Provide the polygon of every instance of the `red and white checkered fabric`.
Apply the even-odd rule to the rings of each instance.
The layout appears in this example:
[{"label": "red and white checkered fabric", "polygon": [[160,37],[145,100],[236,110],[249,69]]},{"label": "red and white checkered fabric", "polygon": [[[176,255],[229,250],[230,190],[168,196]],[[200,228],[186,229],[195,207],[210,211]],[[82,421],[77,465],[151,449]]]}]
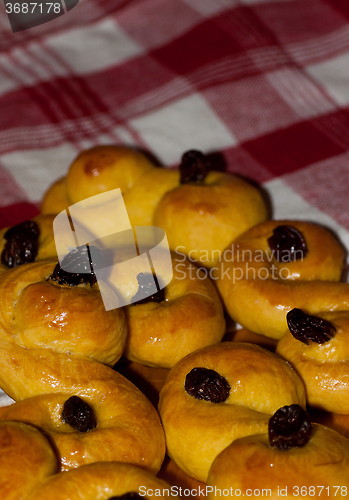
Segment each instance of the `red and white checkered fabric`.
[{"label": "red and white checkered fabric", "polygon": [[[83,0],[64,16],[39,27],[12,34],[3,3],[0,2],[0,227],[16,223],[37,214],[37,202],[51,182],[65,174],[69,163],[80,150],[97,144],[122,143],[137,145],[149,150],[166,165],[176,164],[184,151],[193,148],[224,153],[230,170],[261,182],[271,197],[275,218],[301,218],[322,223],[332,228],[349,248],[349,1],[342,0]],[[7,404],[10,399],[0,394],[0,405]]]},{"label": "red and white checkered fabric", "polygon": [[66,172],[69,163],[81,149],[97,144],[120,143],[139,145],[151,151],[166,165],[176,164],[185,149],[196,148],[206,152],[219,151],[225,155],[230,170],[261,182],[272,198],[275,217],[302,218],[321,222],[333,228],[349,247],[349,4],[347,0],[81,0],[79,4],[65,15],[39,27],[12,34],[2,3],[0,9],[0,188],[0,226],[6,226],[33,215],[37,210],[36,204],[50,183]]}]

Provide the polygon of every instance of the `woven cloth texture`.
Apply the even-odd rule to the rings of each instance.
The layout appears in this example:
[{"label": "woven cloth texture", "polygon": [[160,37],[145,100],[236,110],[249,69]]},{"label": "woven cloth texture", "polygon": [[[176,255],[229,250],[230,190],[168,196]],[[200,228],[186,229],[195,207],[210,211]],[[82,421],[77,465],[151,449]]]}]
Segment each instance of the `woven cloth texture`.
[{"label": "woven cloth texture", "polygon": [[176,165],[183,151],[194,148],[223,154],[229,170],[262,183],[271,198],[274,218],[301,218],[317,221],[333,228],[345,244],[349,244],[349,167],[349,3],[344,0],[130,0],[81,0],[77,6],[57,19],[32,29],[13,34],[2,3],[0,9],[0,226],[6,226],[34,215],[43,193],[54,180],[66,173],[69,164],[80,150],[99,144],[121,143],[139,146],[151,152],[166,166]]}]

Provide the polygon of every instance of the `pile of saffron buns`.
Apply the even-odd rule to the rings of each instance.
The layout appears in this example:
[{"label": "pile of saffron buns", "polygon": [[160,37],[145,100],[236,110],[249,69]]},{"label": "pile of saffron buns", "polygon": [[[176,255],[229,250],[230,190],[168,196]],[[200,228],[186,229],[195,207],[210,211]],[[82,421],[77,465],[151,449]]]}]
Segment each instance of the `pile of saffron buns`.
[{"label": "pile of saffron buns", "polygon": [[[182,154],[176,169],[159,167],[143,152],[126,146],[100,146],[81,152],[69,167],[66,175],[50,186],[43,197],[40,215],[0,231],[0,388],[15,402],[0,408],[0,490],[1,500],[107,500],[186,496],[212,498],[241,496],[279,498],[340,498],[349,495],[349,284],[343,281],[346,251],[331,229],[303,220],[272,220],[267,195],[251,181],[216,168],[215,157],[193,149]],[[119,189],[132,227],[160,228],[165,236],[172,276],[163,287],[156,269],[139,268],[140,259],[128,259],[123,251],[109,291],[118,300],[118,285],[128,292],[128,300],[117,307],[106,307],[102,278],[92,254],[91,234],[82,245],[70,245],[65,256],[57,255],[54,226],[58,214],[65,214],[89,199]],[[112,224],[116,214],[112,211],[97,224]],[[177,485],[187,486],[185,494]]]}]

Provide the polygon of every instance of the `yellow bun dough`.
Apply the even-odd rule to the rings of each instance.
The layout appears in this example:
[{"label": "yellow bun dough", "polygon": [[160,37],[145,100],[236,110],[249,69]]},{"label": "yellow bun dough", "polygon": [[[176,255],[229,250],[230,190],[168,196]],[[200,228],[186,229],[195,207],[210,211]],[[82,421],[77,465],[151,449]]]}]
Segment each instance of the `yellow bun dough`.
[{"label": "yellow bun dough", "polygon": [[154,224],[160,226],[165,230],[172,250],[183,252],[193,259],[206,266],[213,266],[218,260],[221,253],[231,241],[252,226],[267,218],[267,208],[259,190],[244,180],[231,174],[211,171],[199,182],[191,182],[185,183],[173,189],[165,194],[157,206],[154,216]]},{"label": "yellow bun dough", "polygon": [[40,210],[41,214],[57,214],[69,207],[70,203],[67,192],[66,181],[66,177],[62,177],[53,183],[47,190],[44,195],[41,203]]},{"label": "yellow bun dough", "polygon": [[0,484],[1,498],[4,500],[15,500],[32,498],[31,494],[36,487],[58,470],[56,455],[47,438],[37,429],[30,425],[24,423],[14,422],[0,422]]},{"label": "yellow bun dough", "polygon": [[294,309],[287,316],[289,324],[294,333],[288,331],[280,341],[277,348],[277,352],[291,363],[302,378],[306,387],[307,399],[310,405],[317,408],[340,414],[349,414],[349,312],[323,312],[312,316],[298,309]]},{"label": "yellow bun dough", "polygon": [[224,342],[197,351],[187,356],[174,366],[170,372],[160,393],[159,409],[165,432],[168,451],[171,458],[189,475],[201,481],[206,481],[211,464],[217,455],[234,439],[266,431],[269,416],[282,405],[296,403],[305,405],[305,396],[303,383],[290,365],[272,353],[252,344],[235,342]]},{"label": "yellow bun dough", "polygon": [[[255,435],[236,440],[218,455],[213,464],[210,471],[208,481],[211,491],[208,496],[210,500],[215,498],[214,489],[228,491],[227,497],[232,498],[237,494],[251,498],[261,497],[262,493],[269,498],[276,499],[281,497],[289,500],[300,497],[308,499],[313,498],[329,498],[346,497],[348,493],[349,461],[349,441],[331,429],[317,424],[312,424],[309,430],[309,437],[303,436],[296,438],[295,444],[289,448],[280,448],[272,443],[267,434]],[[292,417],[296,425],[298,417]],[[285,427],[284,416],[281,425]],[[292,432],[286,439],[292,438]]]},{"label": "yellow bun dough", "polygon": [[0,341],[0,387],[18,403],[1,409],[1,419],[23,420],[44,429],[51,438],[59,452],[62,470],[67,470],[81,465],[98,461],[119,461],[137,464],[155,472],[159,470],[164,458],[165,448],[164,435],[157,412],[145,396],[128,380],[112,369],[84,356],[57,353],[49,349],[27,349],[8,342]]},{"label": "yellow bun dough", "polygon": [[0,323],[9,338],[19,344],[28,348],[39,347],[51,348],[59,352],[76,353],[80,355],[90,356],[104,363],[112,365],[120,358],[125,345],[127,330],[124,312],[120,307],[106,312],[99,290],[98,285],[82,284],[75,286],[70,286],[48,278],[52,275],[56,267],[56,261],[43,261],[16,267],[0,275]]},{"label": "yellow bun dough", "polygon": [[235,240],[225,251],[216,273],[217,285],[225,305],[231,317],[247,329],[279,340],[287,331],[286,313],[296,307],[312,312],[349,308],[349,284],[337,283],[343,271],[345,250],[330,231],[319,225],[300,221],[279,220],[265,222],[254,227]]},{"label": "yellow bun dough", "polygon": [[169,368],[186,355],[195,350],[220,341],[225,331],[225,322],[221,302],[213,284],[206,274],[180,255],[172,254],[173,278],[163,291],[159,293],[149,301],[132,304],[125,309],[128,323],[128,335],[125,354],[128,359],[151,366],[158,366]]},{"label": "yellow bun dough", "polygon": [[149,472],[132,465],[113,462],[109,463],[100,462],[94,464],[83,466],[77,469],[55,475],[49,478],[28,500],[106,500],[113,498],[127,499],[132,494],[137,494],[136,498],[155,498],[159,499],[172,498],[178,498],[174,492],[170,492],[170,486],[162,480],[157,478]]},{"label": "yellow bun dough", "polygon": [[[170,485],[156,477],[150,472],[133,465],[116,462],[100,462],[83,466],[67,472],[58,472],[58,459],[55,449],[45,435],[37,428],[22,422],[4,421],[0,423],[0,443],[1,447],[0,462],[0,484],[2,500],[68,500],[104,500],[125,495],[138,494],[140,498],[146,493],[148,498],[169,498]],[[170,496],[177,497],[172,491]]]}]

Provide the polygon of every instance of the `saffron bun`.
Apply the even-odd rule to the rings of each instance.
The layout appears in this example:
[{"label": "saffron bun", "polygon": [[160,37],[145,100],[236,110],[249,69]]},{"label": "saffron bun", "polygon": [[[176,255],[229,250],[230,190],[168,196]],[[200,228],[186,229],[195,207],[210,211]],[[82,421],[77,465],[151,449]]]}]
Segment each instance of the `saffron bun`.
[{"label": "saffron bun", "polygon": [[148,399],[127,379],[112,369],[98,362],[83,356],[55,352],[50,349],[24,348],[3,340],[0,344],[1,360],[0,386],[16,403],[0,409],[1,419],[24,421],[39,427],[49,436],[58,451],[61,469],[66,470],[97,461],[117,461],[137,464],[156,473],[164,460],[165,449],[164,435],[158,414]]},{"label": "saffron bun", "polygon": [[208,267],[215,265],[221,253],[231,241],[251,227],[267,218],[267,209],[261,193],[253,186],[244,180],[231,174],[211,171],[202,182],[183,184],[166,193],[157,205],[154,215],[154,224],[163,228],[167,235],[170,247],[174,251],[182,251],[193,259]]},{"label": "saffron bun", "polygon": [[[270,220],[262,223],[252,228],[236,239],[225,251],[215,273],[218,289],[229,314],[234,320],[249,330],[278,340],[287,332],[286,313],[294,308],[306,309],[309,313],[324,311],[347,309],[349,302],[349,285],[345,283],[338,283],[343,272],[345,252],[341,244],[329,230],[317,224],[300,221],[282,220]],[[279,260],[288,258],[292,260]]]},{"label": "saffron bun", "polygon": [[44,195],[41,207],[41,212],[46,214],[57,213],[82,200],[113,189],[120,188],[123,193],[132,187],[136,180],[146,172],[152,169],[153,165],[142,153],[132,148],[124,146],[105,145],[91,148],[83,151],[73,160],[65,177],[60,179],[50,186]]},{"label": "saffron bun", "polygon": [[170,486],[164,481],[155,477],[152,473],[132,465],[113,462],[109,463],[101,462],[80,467],[76,469],[51,476],[36,490],[34,495],[27,500],[68,500],[104,500],[114,498],[157,498],[161,499],[173,497],[177,499],[177,496],[172,490],[170,494]]},{"label": "saffron bun", "polygon": [[[86,465],[67,472],[59,472],[59,462],[57,458],[56,451],[48,439],[38,428],[23,422],[3,421],[0,424],[0,440],[2,452],[0,456],[0,476],[1,498],[5,500],[16,500],[20,499],[31,500],[49,499],[62,500],[103,500],[115,495],[136,494],[146,492],[148,498],[169,498],[170,485],[157,478],[150,472],[133,465],[115,462],[102,462]],[[173,492],[170,496],[177,497]]]},{"label": "saffron bun", "polygon": [[55,453],[47,438],[37,429],[30,425],[24,423],[14,422],[0,422],[0,444],[1,448],[0,461],[0,478],[1,498],[4,500],[14,500],[32,498],[31,494],[38,484],[40,484],[48,477],[57,472],[57,461]]},{"label": "saffron bun", "polygon": [[289,330],[278,343],[277,352],[291,363],[302,378],[306,388],[308,403],[313,407],[339,414],[349,414],[349,382],[348,378],[349,362],[349,311],[325,312],[319,313],[315,316],[309,315],[302,311],[295,309],[288,314],[288,321],[293,333]]},{"label": "saffron bun", "polygon": [[153,164],[140,152],[130,147],[113,146],[97,146],[81,152],[71,164],[66,177],[67,196],[71,203],[76,203],[84,199],[92,196],[112,189],[119,188],[123,192],[132,187],[136,180],[148,170],[152,168]]},{"label": "saffron bun", "polygon": [[121,356],[126,342],[127,328],[124,311],[120,308],[106,311],[99,291],[98,284],[83,283],[75,286],[70,286],[51,279],[56,267],[56,261],[43,261],[24,265],[11,269],[0,275],[0,324],[4,330],[3,335],[20,345],[29,348],[38,347],[51,348],[59,352],[74,353],[85,356],[89,356],[105,364],[113,365]]},{"label": "saffron bun", "polygon": [[254,434],[266,432],[269,416],[282,405],[296,403],[305,406],[305,393],[302,381],[290,365],[274,354],[254,344],[234,342],[223,342],[191,353],[176,364],[171,370],[160,393],[159,410],[165,431],[168,453],[175,463],[189,475],[200,481],[205,482],[213,461],[219,453],[235,439]]},{"label": "saffron bun", "polygon": [[[302,446],[297,446],[286,450],[271,446],[267,434],[261,434],[242,438],[233,442],[217,456],[210,470],[208,481],[211,490],[215,488],[229,492],[228,497],[235,497],[234,491],[239,491],[242,496],[257,498],[261,491],[268,491],[268,498],[276,499],[282,497],[290,500],[300,496],[309,500],[315,496],[319,498],[336,498],[336,494],[347,496],[349,466],[349,441],[338,433],[328,428],[318,424],[312,424],[312,433],[308,442]],[[212,500],[215,496],[212,491],[207,497]]]},{"label": "saffron bun", "polygon": [[60,178],[56,181],[48,188],[44,194],[40,207],[40,214],[57,214],[69,207],[70,203],[67,193],[66,180],[66,176]]},{"label": "saffron bun", "polygon": [[148,301],[131,304],[126,309],[126,314],[128,326],[128,334],[125,351],[125,355],[129,360],[150,366],[157,366],[165,368],[170,368],[187,354],[205,346],[219,342],[223,337],[225,330],[225,323],[222,305],[219,297],[213,284],[207,275],[183,256],[172,254],[173,277],[162,293],[158,293]]},{"label": "saffron bun", "polygon": [[59,179],[49,187],[44,195],[41,205],[41,213],[46,214],[59,213],[71,205],[91,196],[114,189],[118,188],[122,191],[131,223],[135,226],[151,225],[156,206],[164,194],[179,184],[179,171],[156,167],[141,153],[131,148],[123,146],[98,146],[81,152],[71,164],[66,176]]},{"label": "saffron bun", "polygon": [[57,257],[53,233],[53,221],[54,217],[51,215],[38,215],[32,219],[11,227],[4,228],[0,230],[0,253],[1,257],[0,266],[3,270],[27,263],[48,259],[52,259]]},{"label": "saffron bun", "polygon": [[133,226],[139,226],[152,225],[156,208],[162,198],[167,192],[172,190],[178,186],[180,173],[177,169],[160,168],[156,167],[148,170],[136,180],[132,188],[126,191],[124,195],[124,200],[126,204],[129,217]]}]

